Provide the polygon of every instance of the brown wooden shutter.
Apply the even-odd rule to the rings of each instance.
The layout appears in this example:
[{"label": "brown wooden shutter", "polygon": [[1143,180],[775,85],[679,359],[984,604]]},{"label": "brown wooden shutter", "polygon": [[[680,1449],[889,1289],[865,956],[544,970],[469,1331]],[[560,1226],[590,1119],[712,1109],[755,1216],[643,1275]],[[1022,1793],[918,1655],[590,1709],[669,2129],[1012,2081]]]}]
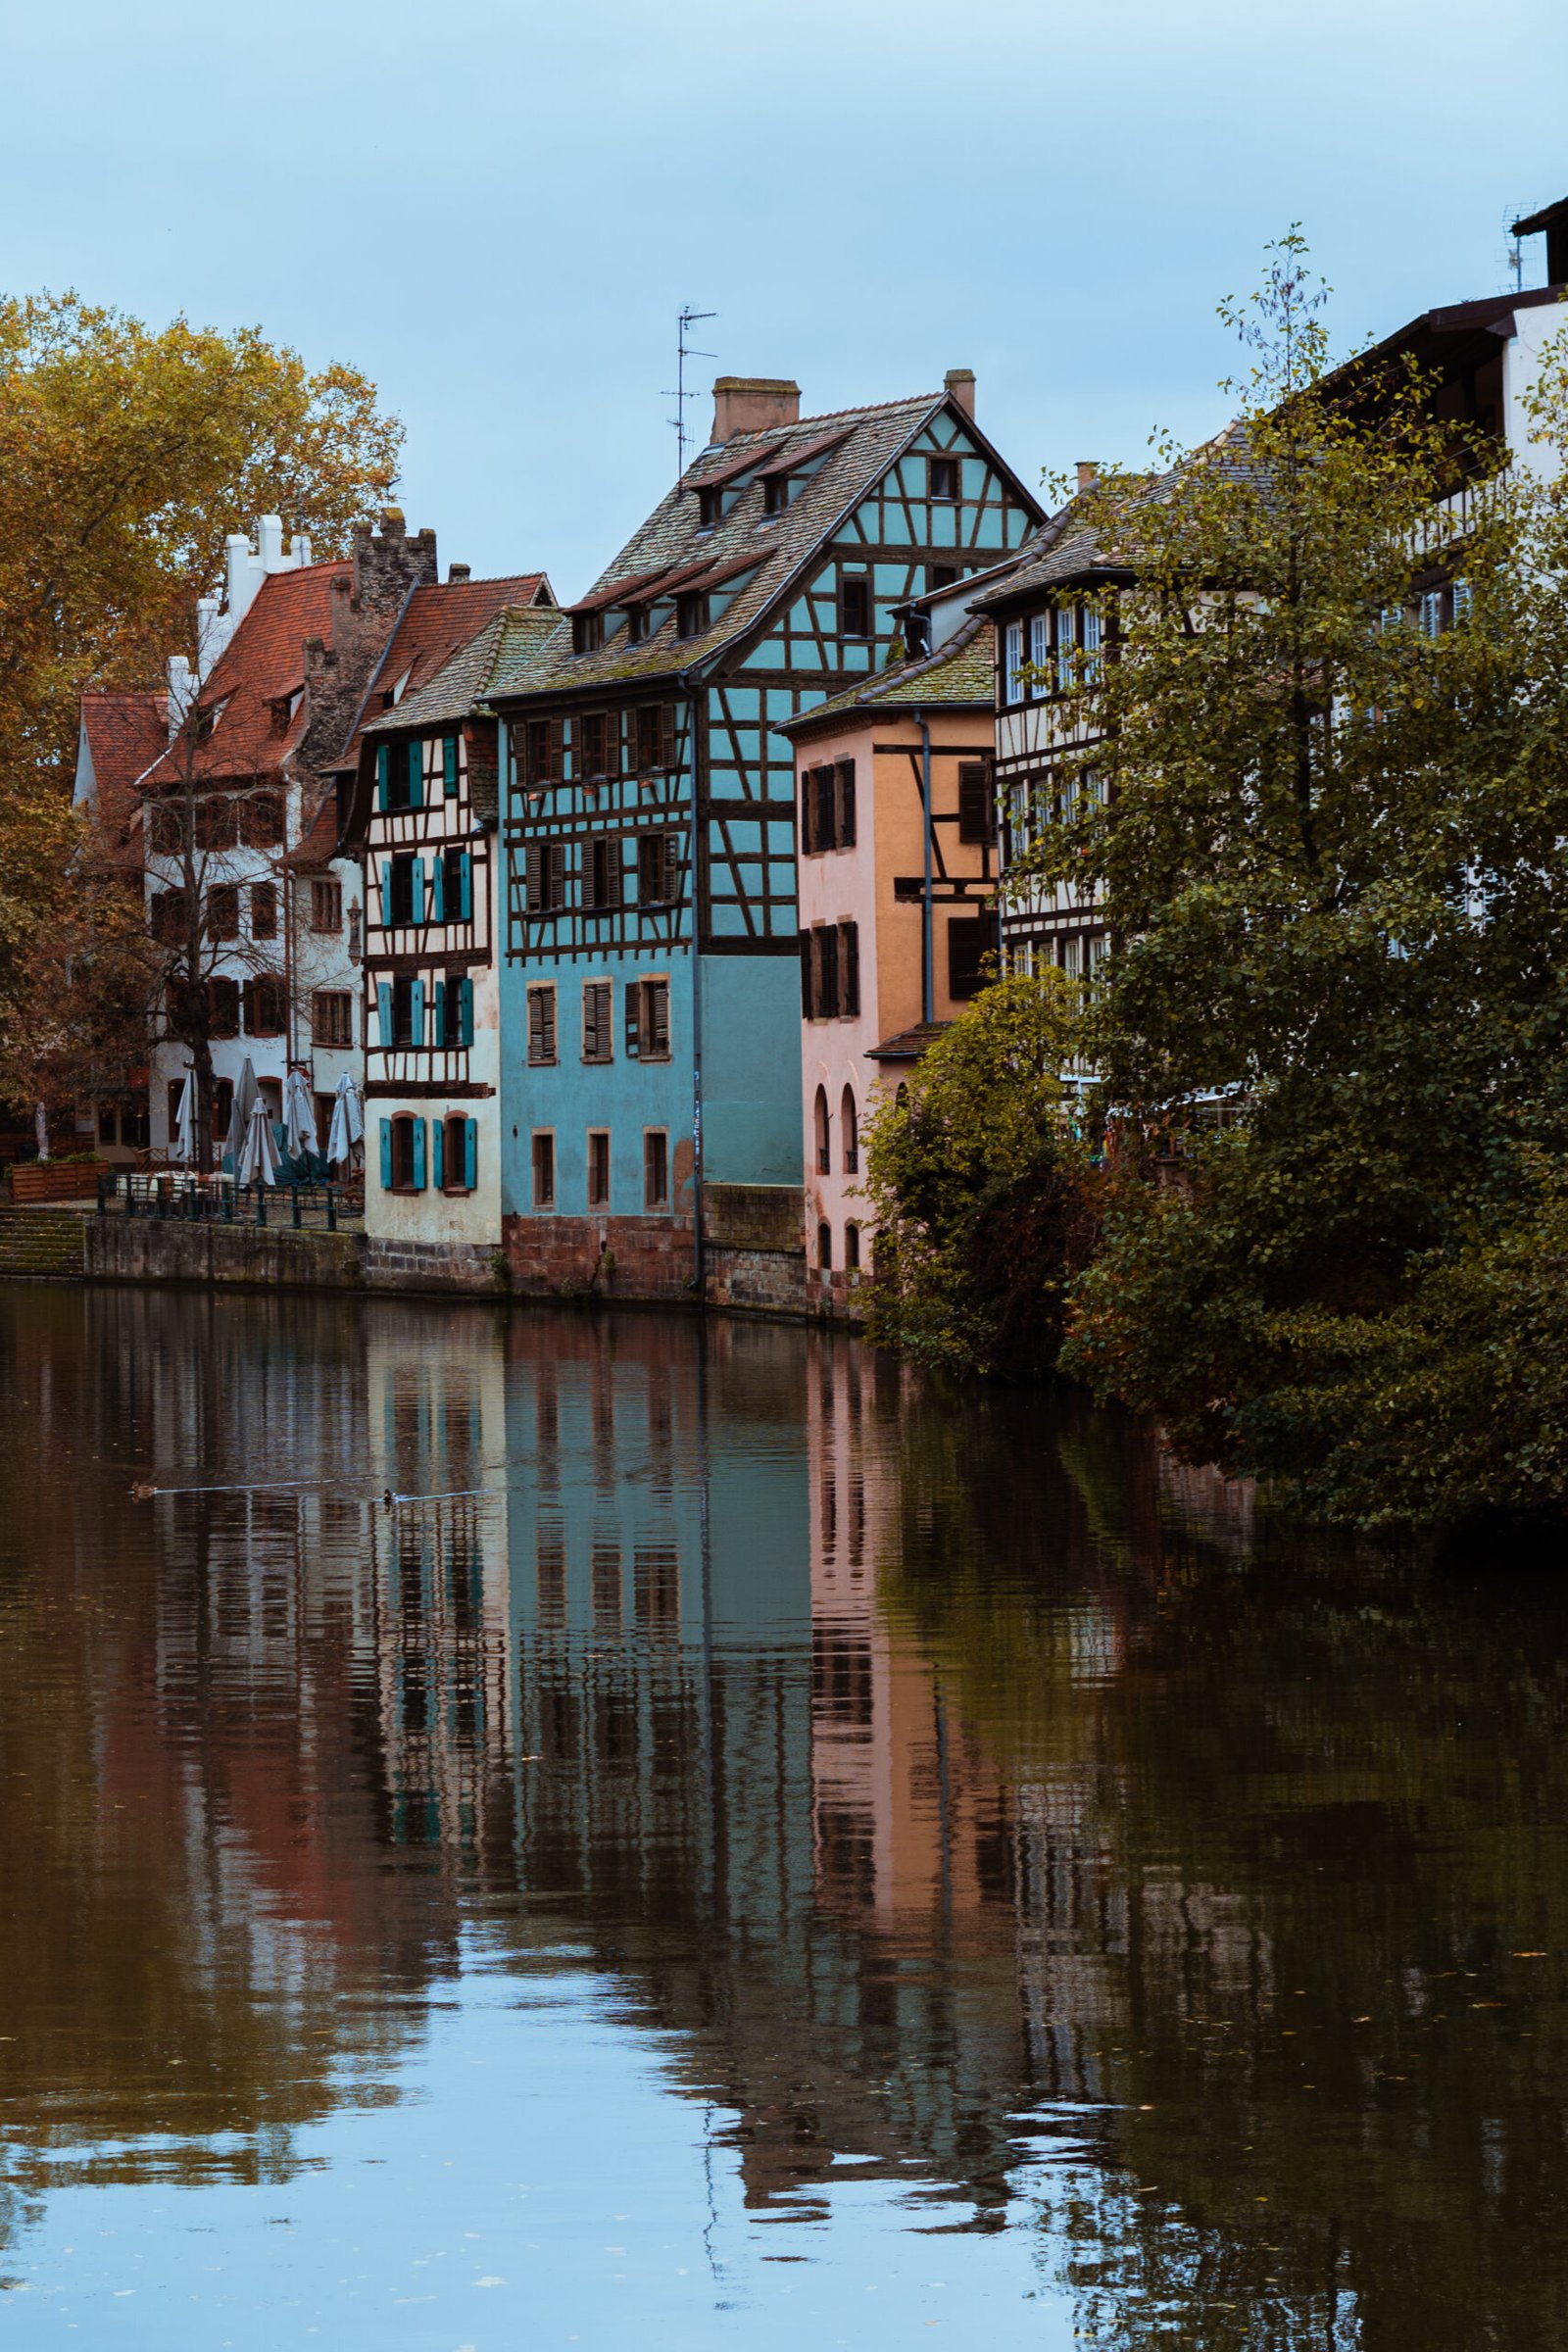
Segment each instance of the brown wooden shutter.
[{"label": "brown wooden shutter", "polygon": [[803,855],[813,855],[816,847],[814,816],[814,769],[802,768],[800,778],[800,847]]},{"label": "brown wooden shutter", "polygon": [[659,764],[665,769],[675,768],[678,759],[677,710],[673,704],[664,704],[660,710],[661,748]]},{"label": "brown wooden shutter", "polygon": [[532,841],[525,846],[525,892],[527,912],[537,912],[543,910],[544,899],[543,845]]},{"label": "brown wooden shutter", "polygon": [[829,852],[838,847],[834,802],[834,770],[829,764],[813,771],[815,783],[815,816],[814,821],[815,845],[820,851]]},{"label": "brown wooden shutter", "polygon": [[983,761],[958,763],[959,838],[961,842],[978,845],[994,842],[996,835],[995,811],[989,764]]},{"label": "brown wooden shutter", "polygon": [[564,904],[565,849],[563,843],[553,842],[545,845],[545,869],[546,893],[544,904],[548,909],[560,909]]},{"label": "brown wooden shutter", "polygon": [[812,958],[812,936],[810,930],[802,928],[798,933],[798,941],[801,970],[802,1011],[804,1019],[811,1019],[814,1014],[814,1000]]},{"label": "brown wooden shutter", "polygon": [[662,896],[665,903],[673,905],[678,901],[680,892],[680,836],[671,832],[662,836]]},{"label": "brown wooden shutter", "polygon": [[857,838],[856,781],[855,761],[851,760],[837,763],[837,846],[842,849],[855,847]]},{"label": "brown wooden shutter", "polygon": [[839,927],[839,964],[842,1012],[847,1016],[856,1016],[860,1012],[858,923],[846,920]]},{"label": "brown wooden shutter", "polygon": [[824,1017],[837,1017],[840,1011],[838,934],[836,927],[826,926],[817,931],[820,1010]]}]

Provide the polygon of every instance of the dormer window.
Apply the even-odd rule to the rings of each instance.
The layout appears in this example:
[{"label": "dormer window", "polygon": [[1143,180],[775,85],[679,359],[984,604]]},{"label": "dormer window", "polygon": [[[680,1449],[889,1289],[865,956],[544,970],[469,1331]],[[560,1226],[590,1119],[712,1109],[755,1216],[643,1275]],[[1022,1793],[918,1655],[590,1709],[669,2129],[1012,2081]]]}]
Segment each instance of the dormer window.
[{"label": "dormer window", "polygon": [[932,456],[928,461],[928,496],[934,502],[956,502],[959,494],[958,464],[956,458]]},{"label": "dormer window", "polygon": [[699,522],[702,529],[711,528],[723,518],[723,489],[721,485],[699,487]]},{"label": "dormer window", "polygon": [[628,641],[632,643],[642,643],[648,638],[650,630],[650,608],[647,604],[629,605],[626,609],[626,630]]},{"label": "dormer window", "polygon": [[791,477],[783,472],[766,475],[763,483],[764,495],[764,515],[773,515],[784,512],[790,504],[792,487]]},{"label": "dormer window", "polygon": [[677,636],[687,638],[703,634],[710,626],[710,606],[708,594],[703,591],[687,591],[677,597]]},{"label": "dormer window", "polygon": [[572,617],[572,645],[574,654],[582,654],[602,649],[604,641],[604,623],[602,611],[574,613]]}]

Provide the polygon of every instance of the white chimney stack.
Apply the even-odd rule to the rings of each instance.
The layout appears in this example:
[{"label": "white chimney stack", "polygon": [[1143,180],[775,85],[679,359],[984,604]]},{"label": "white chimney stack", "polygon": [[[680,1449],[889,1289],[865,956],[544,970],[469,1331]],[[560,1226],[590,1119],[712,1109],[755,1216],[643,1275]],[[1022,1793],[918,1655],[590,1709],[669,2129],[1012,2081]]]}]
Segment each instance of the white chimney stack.
[{"label": "white chimney stack", "polygon": [[168,730],[171,743],[174,741],[190,707],[196,685],[188,659],[183,655],[175,655],[169,658],[167,664],[168,694]]}]

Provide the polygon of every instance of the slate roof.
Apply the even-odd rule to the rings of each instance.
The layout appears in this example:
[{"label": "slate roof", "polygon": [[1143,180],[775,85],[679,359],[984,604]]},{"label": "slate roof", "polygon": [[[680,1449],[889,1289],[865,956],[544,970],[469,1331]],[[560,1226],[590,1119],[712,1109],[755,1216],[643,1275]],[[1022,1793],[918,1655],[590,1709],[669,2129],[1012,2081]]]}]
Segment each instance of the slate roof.
[{"label": "slate roof", "polygon": [[[420,689],[409,691],[392,710],[383,711],[357,729],[355,739],[362,751],[381,737],[407,731],[456,724],[471,714],[485,711],[492,691],[524,691],[529,669],[554,636],[561,616],[556,606],[518,603],[499,610]],[[474,762],[469,769],[469,797],[475,815],[496,816],[497,786],[493,766]],[[369,763],[362,759],[355,788],[355,816],[348,832],[362,831],[368,814]]]},{"label": "slate roof", "polygon": [[80,722],[90,757],[98,818],[110,839],[123,842],[140,803],[137,782],[168,749],[167,699],[162,692],[117,693],[90,690],[81,698]]},{"label": "slate roof", "polygon": [[790,719],[775,722],[776,730],[787,735],[805,734],[821,725],[833,723],[861,710],[982,709],[989,714],[995,703],[995,631],[990,620],[975,614],[941,648],[933,654],[889,666]]},{"label": "slate roof", "polygon": [[[202,687],[199,707],[217,713],[211,734],[195,748],[194,770],[201,779],[251,778],[280,774],[302,744],[311,716],[304,695],[291,718],[280,719],[275,706],[304,686],[304,643],[313,636],[330,644],[335,581],[353,582],[352,562],[339,560],[268,575]],[[152,786],[183,781],[187,752],[182,745],[172,757],[168,752],[147,779]]]},{"label": "slate roof", "polygon": [[[546,573],[538,573],[422,585],[415,590],[380,660],[345,745],[333,763],[338,769],[357,765],[361,736],[384,728],[433,723],[440,717],[462,717],[471,706],[466,700],[456,710],[429,712],[424,719],[408,715],[419,694],[445,675],[454,659],[469,650],[503,611],[540,606],[555,621],[560,619]],[[407,677],[399,702],[384,710],[379,698]]]},{"label": "slate roof", "polygon": [[[837,525],[926,424],[950,404],[944,392],[842,411],[729,438],[700,455],[604,572],[578,610],[613,605],[612,589],[712,585],[751,570],[706,634],[677,639],[673,611],[648,639],[633,646],[623,632],[600,651],[573,654],[570,619],[565,615],[523,692],[534,693],[585,690],[706,667],[745,637],[813,561]],[[781,514],[765,518],[760,473],[781,470],[826,449],[819,466]],[[699,489],[749,475],[731,512],[708,530],[701,528]],[[1029,495],[979,434],[976,439],[1026,504]]]}]

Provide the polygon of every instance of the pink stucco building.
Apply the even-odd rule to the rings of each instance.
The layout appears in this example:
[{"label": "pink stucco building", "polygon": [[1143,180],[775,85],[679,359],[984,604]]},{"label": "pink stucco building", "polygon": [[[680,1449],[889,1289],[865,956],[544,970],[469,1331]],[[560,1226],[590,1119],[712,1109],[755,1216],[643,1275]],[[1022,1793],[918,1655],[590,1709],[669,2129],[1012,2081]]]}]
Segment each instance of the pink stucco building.
[{"label": "pink stucco building", "polygon": [[801,1035],[808,1278],[816,1306],[848,1306],[869,1263],[870,1211],[862,1193],[861,1128],[877,1091],[896,1088],[935,1033],[977,992],[996,940],[997,847],[993,780],[994,644],[991,623],[969,613],[956,587],[948,600],[910,614],[910,627],[929,632],[933,651],[905,661],[787,723],[796,750],[803,1013]]}]

